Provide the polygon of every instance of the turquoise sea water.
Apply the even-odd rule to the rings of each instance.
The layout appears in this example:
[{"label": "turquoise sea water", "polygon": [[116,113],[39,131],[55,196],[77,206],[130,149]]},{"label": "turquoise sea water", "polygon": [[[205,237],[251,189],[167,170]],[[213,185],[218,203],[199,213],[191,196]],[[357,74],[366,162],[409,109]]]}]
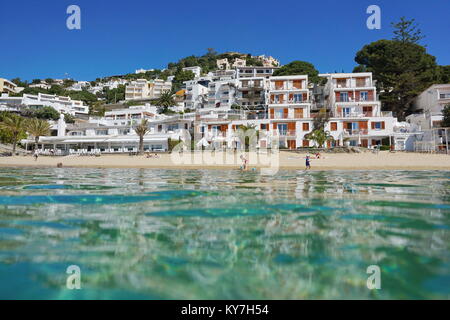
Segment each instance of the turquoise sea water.
[{"label": "turquoise sea water", "polygon": [[[0,299],[7,299],[275,299],[419,299],[450,298],[450,172],[430,171],[281,171],[277,176],[262,176],[255,172],[208,170],[82,169],[69,168],[27,169],[0,168]],[[66,289],[66,267],[77,264],[81,270],[81,290]],[[366,285],[367,277],[366,268],[377,264],[381,270],[381,290],[369,290]]]}]

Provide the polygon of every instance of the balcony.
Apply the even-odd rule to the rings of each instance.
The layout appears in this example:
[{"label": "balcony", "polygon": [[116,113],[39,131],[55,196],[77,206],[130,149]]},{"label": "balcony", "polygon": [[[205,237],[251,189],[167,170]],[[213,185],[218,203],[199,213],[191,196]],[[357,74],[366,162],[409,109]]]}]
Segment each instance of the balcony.
[{"label": "balcony", "polygon": [[343,97],[341,95],[339,99],[336,99],[338,103],[350,103],[367,102],[372,102],[376,101],[373,97],[369,98],[370,97],[358,97],[354,98],[348,97]]},{"label": "balcony", "polygon": [[368,133],[368,129],[344,129],[344,136],[350,136],[367,135]]},{"label": "balcony", "polygon": [[285,137],[296,137],[296,131],[294,130],[283,130],[275,129],[271,131],[274,136]]},{"label": "balcony", "polygon": [[270,104],[305,104],[310,103],[310,100],[306,99],[307,100],[297,100],[292,99],[288,100],[272,100],[271,99]]}]

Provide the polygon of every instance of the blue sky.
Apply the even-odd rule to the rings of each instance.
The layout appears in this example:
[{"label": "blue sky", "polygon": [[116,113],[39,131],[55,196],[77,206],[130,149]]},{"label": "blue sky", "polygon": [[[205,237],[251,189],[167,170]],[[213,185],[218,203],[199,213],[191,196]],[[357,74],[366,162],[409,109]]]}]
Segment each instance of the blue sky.
[{"label": "blue sky", "polygon": [[[92,80],[98,77],[133,72],[138,68],[164,68],[168,63],[189,55],[202,55],[209,46],[220,52],[237,51],[245,53],[274,55],[284,64],[294,60],[302,60],[312,62],[320,72],[353,71],[355,54],[363,45],[379,39],[393,37],[390,22],[397,21],[400,17],[415,18],[426,36],[423,42],[441,65],[450,65],[450,0],[421,1],[417,0],[367,0],[322,0],[318,1],[288,0],[269,1],[239,0],[216,1],[210,0],[181,1],[141,0],[56,0],[2,1],[0,13],[1,46],[0,51],[0,77],[11,78],[18,77],[29,80],[36,78],[62,78],[66,73],[78,80]],[[366,26],[366,8],[372,4],[380,5],[382,21],[382,30],[369,30]],[[66,8],[74,3],[81,8],[81,30],[67,30],[66,25]]]}]

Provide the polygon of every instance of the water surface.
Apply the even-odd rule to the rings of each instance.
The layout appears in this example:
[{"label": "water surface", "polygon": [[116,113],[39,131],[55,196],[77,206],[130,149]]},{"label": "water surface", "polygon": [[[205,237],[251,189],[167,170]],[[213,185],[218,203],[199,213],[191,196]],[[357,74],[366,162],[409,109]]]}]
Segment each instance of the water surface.
[{"label": "water surface", "polygon": [[[450,172],[436,171],[282,171],[275,176],[262,176],[258,173],[226,170],[85,169],[77,168],[0,168],[0,298],[7,299],[312,299],[450,299]],[[67,290],[66,285],[66,267],[77,264],[81,270],[81,290]],[[381,290],[368,290],[366,268],[377,264],[381,270]]]}]

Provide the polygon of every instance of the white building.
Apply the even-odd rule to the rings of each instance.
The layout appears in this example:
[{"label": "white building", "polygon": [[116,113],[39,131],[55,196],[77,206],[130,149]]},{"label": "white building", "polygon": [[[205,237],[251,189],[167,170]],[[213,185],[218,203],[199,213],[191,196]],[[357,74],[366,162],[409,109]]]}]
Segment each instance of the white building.
[{"label": "white building", "polygon": [[208,99],[208,91],[209,93],[208,85],[211,81],[211,78],[207,77],[202,77],[204,78],[199,78],[192,80],[184,82],[185,88],[185,94],[184,107],[191,110],[198,109],[202,109],[207,107]]},{"label": "white building", "polygon": [[450,84],[434,84],[423,92],[414,100],[414,109],[421,112],[408,116],[407,121],[413,124],[420,126],[421,129],[425,130],[439,127],[443,117],[442,111],[446,105],[450,105]]},{"label": "white building", "polygon": [[270,56],[261,55],[253,58],[256,58],[262,62],[264,67],[276,67],[280,66],[280,61],[276,59],[271,56]]},{"label": "white building", "polygon": [[149,72],[154,71],[154,69],[144,69],[143,68],[135,70],[135,74],[137,74]]},{"label": "white building", "polygon": [[199,66],[195,66],[191,67],[186,67],[181,69],[185,71],[190,71],[194,73],[195,77],[197,78],[201,76],[201,67]]},{"label": "white building", "polygon": [[236,100],[237,85],[237,81],[234,79],[230,79],[228,80],[218,80],[209,82],[208,87],[208,103],[206,108],[212,109],[223,110],[229,110]]},{"label": "white building", "polygon": [[52,107],[59,112],[65,114],[77,115],[78,114],[88,114],[89,110],[88,106],[84,105],[83,101],[73,100],[69,97],[46,94],[39,93],[38,95],[25,94],[21,97],[11,97],[7,94],[3,94],[0,98],[0,104],[7,105],[5,106],[15,107],[19,109],[23,107],[38,108],[46,106]]},{"label": "white building", "polygon": [[0,93],[14,94],[17,93],[21,92],[24,88],[23,87],[19,87],[14,83],[6,79],[2,78],[0,78]]},{"label": "white building", "polygon": [[45,81],[41,81],[40,83],[30,84],[29,87],[32,88],[39,88],[47,90],[51,89],[51,84],[46,83]]},{"label": "white building", "polygon": [[86,88],[90,87],[90,82],[88,81],[78,81],[73,84],[73,85],[68,88],[68,90],[77,91],[81,91]]},{"label": "white building", "polygon": [[248,66],[246,67],[242,67],[236,68],[236,77],[238,78],[251,77],[261,77],[268,78],[272,75],[274,71],[278,69],[278,67],[262,67],[252,66]]},{"label": "white building", "polygon": [[165,81],[161,79],[157,79],[149,81],[145,79],[137,79],[139,80],[132,81],[126,86],[125,95],[125,100],[142,100],[159,98],[162,92],[166,91],[170,91],[172,87],[172,83],[169,81]]}]

